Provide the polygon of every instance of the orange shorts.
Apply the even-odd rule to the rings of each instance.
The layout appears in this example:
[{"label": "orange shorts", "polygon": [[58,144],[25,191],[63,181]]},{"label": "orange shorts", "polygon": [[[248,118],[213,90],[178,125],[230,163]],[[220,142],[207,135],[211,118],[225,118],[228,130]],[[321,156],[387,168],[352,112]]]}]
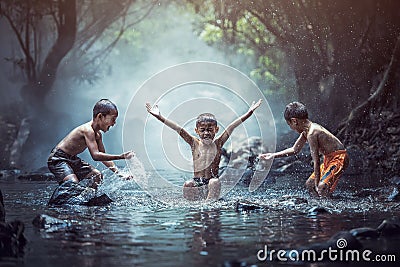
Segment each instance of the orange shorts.
[{"label": "orange shorts", "polygon": [[[321,176],[320,181],[328,185],[330,193],[334,191],[338,183],[339,179],[347,165],[349,159],[346,150],[338,150],[324,156],[324,160],[320,167],[320,172]],[[311,179],[315,179],[315,175],[313,172],[309,178]]]}]

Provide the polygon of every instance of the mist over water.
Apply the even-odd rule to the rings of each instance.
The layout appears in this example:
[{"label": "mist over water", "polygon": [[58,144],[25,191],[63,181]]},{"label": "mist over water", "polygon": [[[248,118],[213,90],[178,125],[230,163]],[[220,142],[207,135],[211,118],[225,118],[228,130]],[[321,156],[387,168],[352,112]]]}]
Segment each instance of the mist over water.
[{"label": "mist over water", "polygon": [[[241,62],[240,55],[234,56],[237,58],[229,58],[221,51],[206,45],[195,33],[192,22],[196,19],[191,15],[173,5],[157,5],[147,19],[130,30],[138,34],[140,45],[131,44],[122,40],[108,57],[106,62],[97,62],[102,67],[109,70],[105,72],[99,72],[100,77],[92,83],[85,82],[81,83],[74,79],[66,79],[62,77],[69,77],[69,70],[74,68],[74,62],[67,61],[59,71],[54,89],[47,98],[46,102],[50,111],[57,114],[57,124],[49,121],[48,128],[42,133],[49,136],[44,143],[36,143],[34,149],[35,158],[25,162],[32,170],[45,165],[45,161],[51,148],[65,136],[73,128],[91,119],[93,106],[100,98],[108,98],[118,105],[119,115],[116,125],[103,135],[106,151],[110,153],[122,153],[121,139],[124,115],[131,98],[143,82],[156,73],[170,66],[190,61],[212,61],[227,64]],[[148,90],[148,100],[157,97],[157,90]],[[163,103],[163,109],[170,110],[174,103]],[[143,99],[143,104],[134,108],[139,111],[145,110],[144,106],[146,99]],[[83,159],[91,161],[89,153],[85,151],[82,155]],[[242,65],[241,70],[245,72],[251,67]],[[163,22],[168,21],[168,26]]]},{"label": "mist over water", "polygon": [[[119,154],[123,151],[122,141],[123,123],[126,111],[131,99],[138,89],[148,78],[166,68],[174,65],[192,61],[212,61],[232,66],[247,75],[254,67],[252,59],[240,54],[227,54],[222,51],[208,45],[196,35],[194,24],[197,17],[173,4],[161,5],[156,6],[147,18],[130,30],[136,39],[133,43],[125,40],[121,40],[104,62],[96,62],[98,68],[97,79],[90,82],[84,82],[86,72],[82,69],[82,77],[72,77],[79,66],[67,58],[60,66],[53,89],[48,95],[46,100],[49,116],[45,118],[40,118],[43,128],[40,134],[40,140],[30,140],[29,150],[24,156],[23,168],[27,170],[33,170],[46,165],[46,160],[51,149],[71,130],[81,124],[91,120],[93,106],[100,98],[108,98],[118,105],[119,115],[116,125],[103,135],[103,139],[107,153]],[[22,84],[15,83],[10,76],[0,76],[2,86],[1,93],[6,102],[14,103],[19,97],[19,90]],[[156,89],[149,89],[142,103],[133,109],[135,113],[147,115],[143,104],[150,99],[156,99],[160,96]],[[221,123],[221,129],[236,116],[217,112],[217,116]],[[191,96],[192,87],[183,88],[186,93],[180,94],[179,102],[184,102]],[[177,101],[162,102],[162,110],[171,111],[176,106]],[[94,163],[87,150],[80,155],[85,160],[101,168],[101,164]],[[228,91],[226,95],[219,93],[219,98],[227,101],[232,101],[232,96]],[[242,114],[246,109],[239,105],[230,113]],[[140,128],[143,127],[142,115],[132,123]],[[179,120],[179,113],[173,113],[171,118]],[[281,109],[281,104],[270,102],[273,111],[277,104]],[[236,137],[243,136],[238,128]],[[195,110],[190,116],[193,118],[197,115]],[[186,153],[180,144],[180,152]],[[1,73],[13,73],[9,70]],[[124,164],[117,161],[118,166]],[[128,148],[135,150],[135,146]],[[3,43],[7,44],[2,36]],[[267,124],[261,127],[269,127]],[[211,91],[209,85],[207,90]]]}]

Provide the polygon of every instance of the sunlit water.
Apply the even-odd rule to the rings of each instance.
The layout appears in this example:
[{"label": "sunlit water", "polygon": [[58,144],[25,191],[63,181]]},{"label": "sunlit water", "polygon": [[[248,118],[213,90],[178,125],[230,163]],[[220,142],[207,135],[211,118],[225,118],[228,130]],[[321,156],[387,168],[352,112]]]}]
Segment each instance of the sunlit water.
[{"label": "sunlit water", "polygon": [[[71,206],[67,207],[48,207],[46,204],[57,185],[55,181],[32,181],[20,180],[15,177],[1,177],[0,186],[4,196],[8,222],[17,219],[25,223],[25,235],[28,240],[23,257],[16,259],[0,259],[0,266],[198,266],[271,266],[285,264],[290,266],[296,263],[268,262],[260,262],[257,258],[257,252],[266,245],[272,249],[295,249],[308,244],[325,241],[338,231],[366,226],[375,228],[385,219],[399,214],[399,205],[375,201],[371,198],[358,198],[351,196],[355,188],[361,186],[360,177],[347,177],[337,191],[336,197],[330,200],[317,200],[307,195],[303,189],[303,181],[292,177],[278,177],[276,183],[265,185],[254,193],[249,193],[245,187],[238,186],[216,203],[164,203],[154,200],[139,188],[134,181],[124,181],[107,173],[102,189],[115,201],[104,207]],[[70,222],[70,228],[58,230],[40,230],[31,224],[36,214],[46,214]],[[370,242],[373,249],[383,252],[395,252],[399,258],[400,237]],[[236,200],[247,200],[259,203],[266,207],[265,211],[243,213],[235,211]],[[180,172],[164,171],[170,181],[182,182],[185,178]],[[318,215],[307,214],[308,208],[321,205],[331,212]],[[323,262],[312,266],[335,266],[339,263]],[[296,198],[306,199],[307,203],[296,203]],[[303,262],[295,265],[310,265]]]}]

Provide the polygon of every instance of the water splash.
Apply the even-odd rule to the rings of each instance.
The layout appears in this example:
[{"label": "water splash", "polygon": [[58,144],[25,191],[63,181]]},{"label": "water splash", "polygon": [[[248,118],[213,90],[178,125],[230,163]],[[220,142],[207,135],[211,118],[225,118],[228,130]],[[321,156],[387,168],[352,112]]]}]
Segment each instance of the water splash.
[{"label": "water splash", "polygon": [[121,199],[128,196],[132,196],[132,192],[137,192],[139,191],[143,193],[138,184],[147,182],[147,178],[148,176],[141,161],[137,157],[133,157],[133,158],[129,160],[130,169],[127,167],[123,168],[119,168],[118,174],[114,173],[109,170],[103,171],[103,182],[98,191],[99,194],[107,194],[110,198],[115,199]]}]

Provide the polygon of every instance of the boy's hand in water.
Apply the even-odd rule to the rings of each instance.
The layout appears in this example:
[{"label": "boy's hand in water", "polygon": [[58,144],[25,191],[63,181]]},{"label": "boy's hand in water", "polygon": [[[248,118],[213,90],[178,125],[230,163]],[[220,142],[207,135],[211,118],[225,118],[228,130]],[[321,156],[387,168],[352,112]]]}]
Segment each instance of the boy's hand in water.
[{"label": "boy's hand in water", "polygon": [[262,99],[259,99],[257,102],[253,101],[251,107],[250,105],[249,111],[254,112],[255,108],[256,109],[261,105]]},{"label": "boy's hand in water", "polygon": [[274,158],[274,154],[272,153],[267,153],[263,154],[260,154],[259,157],[260,159],[271,160]]},{"label": "boy's hand in water", "polygon": [[146,104],[146,108],[148,112],[154,116],[158,116],[162,115],[160,113],[160,109],[159,111],[158,105],[154,105],[153,108],[150,103],[147,102]]},{"label": "boy's hand in water", "polygon": [[128,152],[123,153],[122,156],[123,159],[130,159],[134,157],[135,155],[136,154],[132,151],[128,151]]}]

